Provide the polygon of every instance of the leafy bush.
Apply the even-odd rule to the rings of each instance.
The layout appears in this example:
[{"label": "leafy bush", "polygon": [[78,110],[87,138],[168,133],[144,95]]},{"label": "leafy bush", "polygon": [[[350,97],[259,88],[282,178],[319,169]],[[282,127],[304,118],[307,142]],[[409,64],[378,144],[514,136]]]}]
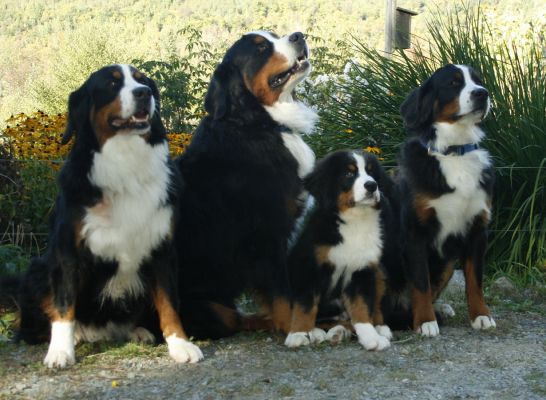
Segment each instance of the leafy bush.
[{"label": "leafy bush", "polygon": [[187,43],[185,50],[187,54],[183,57],[178,56],[174,47],[167,59],[159,61],[150,61],[132,60],[134,65],[156,81],[160,91],[162,108],[162,116],[167,129],[179,132],[191,132],[205,113],[202,105],[211,75],[216,65],[220,60],[221,55],[215,51],[213,47],[203,41],[200,31],[189,26],[177,32],[186,39]]},{"label": "leafy bush", "polygon": [[501,41],[489,28],[478,8],[465,8],[462,13],[438,13],[428,24],[431,41],[418,43],[410,53],[398,52],[389,59],[353,37],[354,55],[359,61],[350,61],[344,74],[325,81],[316,82],[314,94],[327,101],[317,102],[321,118],[318,134],[309,138],[320,154],[341,147],[361,148],[371,144],[381,147],[388,162],[394,163],[399,144],[406,138],[398,108],[408,92],[426,79],[433,71],[447,63],[470,64],[479,71],[494,100],[493,114],[484,121],[488,137],[484,144],[491,152],[498,168],[492,229],[492,238],[489,255],[497,270],[517,276],[524,282],[544,279],[546,264],[546,219],[544,213],[546,201],[546,68],[541,47],[545,45],[543,37],[531,30],[527,35],[535,40],[527,40],[525,45]]}]

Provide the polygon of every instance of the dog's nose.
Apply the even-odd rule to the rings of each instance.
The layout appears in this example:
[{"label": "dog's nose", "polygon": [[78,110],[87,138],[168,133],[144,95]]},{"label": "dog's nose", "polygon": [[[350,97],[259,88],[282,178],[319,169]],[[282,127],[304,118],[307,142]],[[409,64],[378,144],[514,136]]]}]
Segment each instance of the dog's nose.
[{"label": "dog's nose", "polygon": [[476,89],[471,92],[471,97],[476,100],[482,100],[486,99],[489,95],[488,91],[487,90],[483,88],[478,88],[480,89]]},{"label": "dog's nose", "polygon": [[293,32],[289,37],[289,41],[295,43],[302,42],[304,41],[304,37],[303,33],[299,32]]},{"label": "dog's nose", "polygon": [[377,183],[374,181],[368,181],[364,183],[364,186],[367,191],[371,193],[375,191],[377,188]]},{"label": "dog's nose", "polygon": [[152,94],[152,92],[150,88],[146,86],[142,86],[133,90],[133,95],[135,99],[140,99],[144,100],[150,98]]}]

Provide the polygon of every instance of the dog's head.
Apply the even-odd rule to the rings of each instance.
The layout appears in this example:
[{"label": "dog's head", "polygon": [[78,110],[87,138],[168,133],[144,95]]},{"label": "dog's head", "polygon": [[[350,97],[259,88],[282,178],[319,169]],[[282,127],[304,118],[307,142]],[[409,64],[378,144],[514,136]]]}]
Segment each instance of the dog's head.
[{"label": "dog's head", "polygon": [[341,212],[354,207],[379,207],[383,185],[388,178],[376,157],[371,154],[349,151],[337,151],[329,155],[316,164],[315,168],[304,180],[304,186],[316,200],[318,207]]},{"label": "dog's head", "polygon": [[419,87],[413,90],[404,101],[400,109],[404,122],[405,127],[410,131],[419,133],[427,130],[437,124],[464,125],[475,125],[482,121],[489,112],[491,102],[488,91],[484,87],[476,72],[470,66],[449,64],[437,70],[436,72]]},{"label": "dog's head", "polygon": [[240,39],[228,50],[221,63],[214,72],[205,101],[205,110],[215,119],[219,119],[234,112],[252,109],[252,103],[264,106],[270,106],[283,99],[287,99],[292,96],[295,86],[310,73],[311,67],[308,57],[309,51],[303,33],[297,32],[281,37],[269,32],[257,31],[246,34]]},{"label": "dog's head", "polygon": [[63,144],[68,142],[73,134],[76,133],[76,142],[84,142],[99,150],[108,140],[116,135],[141,135],[152,144],[165,139],[165,129],[159,116],[159,92],[153,80],[147,77],[141,72],[129,65],[111,65],[94,72],[90,76],[80,88],[70,94],[68,108],[68,120],[67,127],[62,139]]}]

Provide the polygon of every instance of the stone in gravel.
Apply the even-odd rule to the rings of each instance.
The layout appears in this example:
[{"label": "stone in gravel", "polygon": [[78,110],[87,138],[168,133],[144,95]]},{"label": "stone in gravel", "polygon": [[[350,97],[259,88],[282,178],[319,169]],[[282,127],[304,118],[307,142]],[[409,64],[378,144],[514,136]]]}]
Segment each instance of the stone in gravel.
[{"label": "stone in gravel", "polygon": [[452,277],[449,282],[445,290],[446,294],[456,294],[464,292],[465,288],[465,281],[464,274],[462,270],[455,270]]},{"label": "stone in gravel", "polygon": [[492,287],[494,290],[505,294],[513,293],[515,289],[515,287],[513,283],[506,277],[500,277],[493,282]]}]

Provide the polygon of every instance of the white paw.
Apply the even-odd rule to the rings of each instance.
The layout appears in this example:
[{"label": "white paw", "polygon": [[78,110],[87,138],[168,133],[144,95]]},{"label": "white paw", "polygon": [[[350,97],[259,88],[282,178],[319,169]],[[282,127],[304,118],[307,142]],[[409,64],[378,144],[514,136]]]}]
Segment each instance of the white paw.
[{"label": "white paw", "polygon": [[489,316],[477,316],[471,323],[472,328],[476,329],[477,330],[484,330],[496,328],[496,324],[493,318]]},{"label": "white paw", "polygon": [[454,317],[456,314],[454,310],[449,304],[445,303],[435,303],[434,306],[434,310],[443,317],[446,318]]},{"label": "white paw", "polygon": [[175,334],[173,334],[166,338],[166,340],[170,356],[177,362],[182,363],[196,363],[204,358],[202,353],[198,346],[184,339],[175,336]]},{"label": "white paw", "polygon": [[375,326],[375,328],[376,331],[379,335],[388,339],[392,339],[392,333],[390,329],[387,325],[379,325]]},{"label": "white paw", "polygon": [[75,363],[75,357],[74,350],[70,351],[63,350],[59,349],[49,349],[47,354],[44,360],[44,364],[49,368],[64,368]]},{"label": "white paw", "polygon": [[433,321],[425,322],[418,328],[417,332],[426,337],[434,337],[439,335],[439,328],[438,324],[436,320]]},{"label": "white paw", "polygon": [[350,330],[341,325],[337,325],[329,329],[328,333],[326,335],[326,340],[327,340],[333,344],[338,344],[342,342],[344,340],[351,337],[351,333],[352,334]]},{"label": "white paw", "polygon": [[155,337],[151,332],[146,329],[142,327],[137,327],[130,332],[129,333],[129,337],[130,341],[138,343],[146,343],[151,344],[155,342]]},{"label": "white paw", "polygon": [[51,337],[47,355],[44,360],[45,365],[50,368],[62,368],[75,363],[75,348],[74,341],[75,321],[56,321],[52,323],[51,330]]},{"label": "white paw", "polygon": [[390,345],[390,340],[378,334],[372,324],[368,323],[356,323],[354,326],[358,339],[360,343],[366,350],[375,351],[379,351],[388,348]]},{"label": "white paw", "polygon": [[318,328],[314,328],[314,329],[308,332],[308,335],[311,343],[322,343],[326,338],[326,332],[322,329]]},{"label": "white paw", "polygon": [[290,332],[287,336],[284,344],[288,347],[290,348],[294,348],[302,346],[306,346],[310,344],[311,342],[309,337],[307,333],[305,332]]}]

